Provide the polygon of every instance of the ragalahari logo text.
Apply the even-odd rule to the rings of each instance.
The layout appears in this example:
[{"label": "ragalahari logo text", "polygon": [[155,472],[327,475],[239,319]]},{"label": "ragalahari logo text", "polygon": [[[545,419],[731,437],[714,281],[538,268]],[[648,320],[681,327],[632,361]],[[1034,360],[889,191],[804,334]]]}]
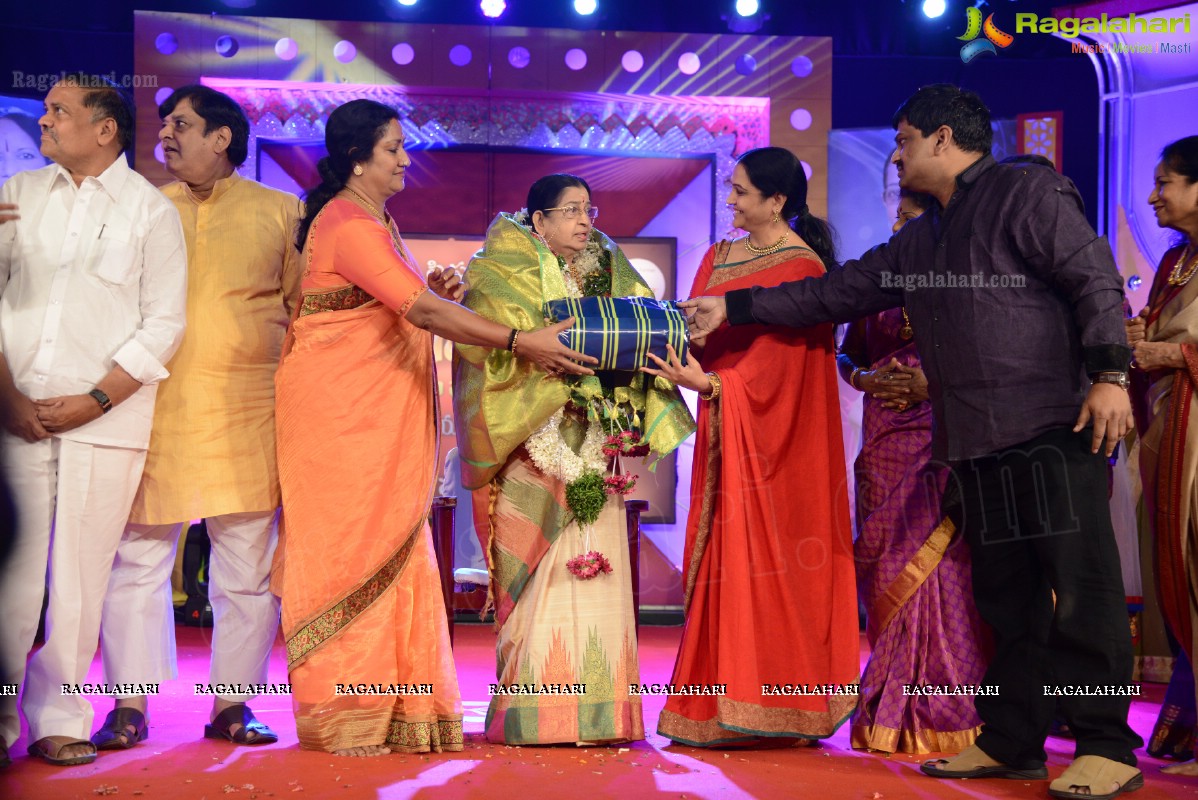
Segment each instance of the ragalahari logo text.
[{"label": "ragalahari logo text", "polygon": [[[993,13],[986,17],[984,22],[979,7],[966,8],[967,26],[965,33],[957,38],[967,43],[962,47],[960,54],[963,62],[968,63],[978,56],[988,53],[992,55],[997,55],[996,47],[1005,49],[1011,45],[1014,40],[1013,36],[999,29],[993,22]],[[977,38],[982,34],[985,38]]]}]

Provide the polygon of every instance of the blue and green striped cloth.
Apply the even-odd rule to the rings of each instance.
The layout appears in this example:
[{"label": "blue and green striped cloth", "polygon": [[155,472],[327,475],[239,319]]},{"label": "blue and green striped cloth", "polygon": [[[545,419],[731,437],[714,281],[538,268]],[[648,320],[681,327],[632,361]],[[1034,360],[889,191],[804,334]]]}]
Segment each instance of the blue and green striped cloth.
[{"label": "blue and green striped cloth", "polygon": [[570,348],[599,359],[597,370],[636,370],[643,366],[653,366],[645,356],[652,353],[665,361],[668,342],[683,360],[687,351],[688,331],[685,316],[674,301],[663,301],[642,297],[585,297],[574,299],[563,299],[546,302],[544,308],[546,317],[556,322],[574,316],[575,322],[571,328],[559,334],[561,341]]}]

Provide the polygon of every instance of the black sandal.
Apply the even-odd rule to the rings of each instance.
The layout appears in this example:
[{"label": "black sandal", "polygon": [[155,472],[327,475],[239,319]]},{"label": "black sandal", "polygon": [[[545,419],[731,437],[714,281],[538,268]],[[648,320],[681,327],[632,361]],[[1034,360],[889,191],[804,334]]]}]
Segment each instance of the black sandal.
[{"label": "black sandal", "polygon": [[[252,746],[278,742],[278,736],[266,725],[259,722],[249,708],[244,704],[237,704],[226,709],[217,716],[211,724],[204,725],[204,737],[211,739],[223,739],[235,744]],[[236,724],[242,725],[236,732],[231,732],[231,727]]]},{"label": "black sandal", "polygon": [[133,707],[117,707],[108,713],[102,727],[90,739],[97,750],[108,750],[129,749],[148,738],[148,728],[144,714]]}]

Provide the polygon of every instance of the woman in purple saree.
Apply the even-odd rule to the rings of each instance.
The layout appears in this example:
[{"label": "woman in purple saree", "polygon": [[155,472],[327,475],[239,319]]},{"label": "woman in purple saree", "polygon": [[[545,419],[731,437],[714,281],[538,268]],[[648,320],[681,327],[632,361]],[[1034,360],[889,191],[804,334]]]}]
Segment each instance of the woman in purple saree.
[{"label": "woman in purple saree", "polygon": [[[972,599],[968,548],[939,510],[949,470],[931,460],[932,410],[906,310],[899,307],[850,324],[838,360],[843,379],[863,393],[862,448],[855,465],[857,485],[855,558],[859,593],[866,610],[871,656],[861,679],[859,703],[850,724],[853,748],[906,753],[958,752],[973,743],[981,727],[969,690],[981,683],[987,660],[983,652],[984,633]],[[932,198],[903,193],[893,231],[925,210]]]}]

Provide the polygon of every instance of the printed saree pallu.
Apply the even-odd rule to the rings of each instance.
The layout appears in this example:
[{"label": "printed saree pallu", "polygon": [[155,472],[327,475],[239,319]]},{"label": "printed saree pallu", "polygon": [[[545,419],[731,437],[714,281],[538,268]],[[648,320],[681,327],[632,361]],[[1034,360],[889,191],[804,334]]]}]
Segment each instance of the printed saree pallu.
[{"label": "printed saree pallu", "polygon": [[[669,696],[659,719],[658,733],[677,742],[699,746],[782,743],[799,738],[816,739],[831,736],[855,707],[859,649],[850,529],[831,325],[788,330],[751,325],[720,329],[710,334],[700,360],[705,370],[718,372],[723,386],[718,400],[701,403],[685,547],[686,624],[671,683],[727,686],[725,696]],[[823,274],[823,266],[811,251],[792,247],[745,262],[726,263],[730,244],[721,241],[706,254],[690,295],[718,294],[753,285],[769,286]],[[812,686],[810,694],[786,693],[785,686]]]},{"label": "printed saree pallu", "polygon": [[[319,285],[321,258],[314,258],[276,379],[278,450],[285,520],[273,580],[282,599],[283,623],[299,740],[302,748],[328,751],[384,744],[395,751],[420,752],[463,749],[460,700],[427,517],[436,461],[431,337],[355,284],[327,289]],[[308,242],[335,238],[335,227],[324,211]],[[419,276],[405,275],[404,296],[424,291]],[[360,261],[377,264],[382,257],[367,252]],[[329,270],[322,277],[343,280]]]}]

